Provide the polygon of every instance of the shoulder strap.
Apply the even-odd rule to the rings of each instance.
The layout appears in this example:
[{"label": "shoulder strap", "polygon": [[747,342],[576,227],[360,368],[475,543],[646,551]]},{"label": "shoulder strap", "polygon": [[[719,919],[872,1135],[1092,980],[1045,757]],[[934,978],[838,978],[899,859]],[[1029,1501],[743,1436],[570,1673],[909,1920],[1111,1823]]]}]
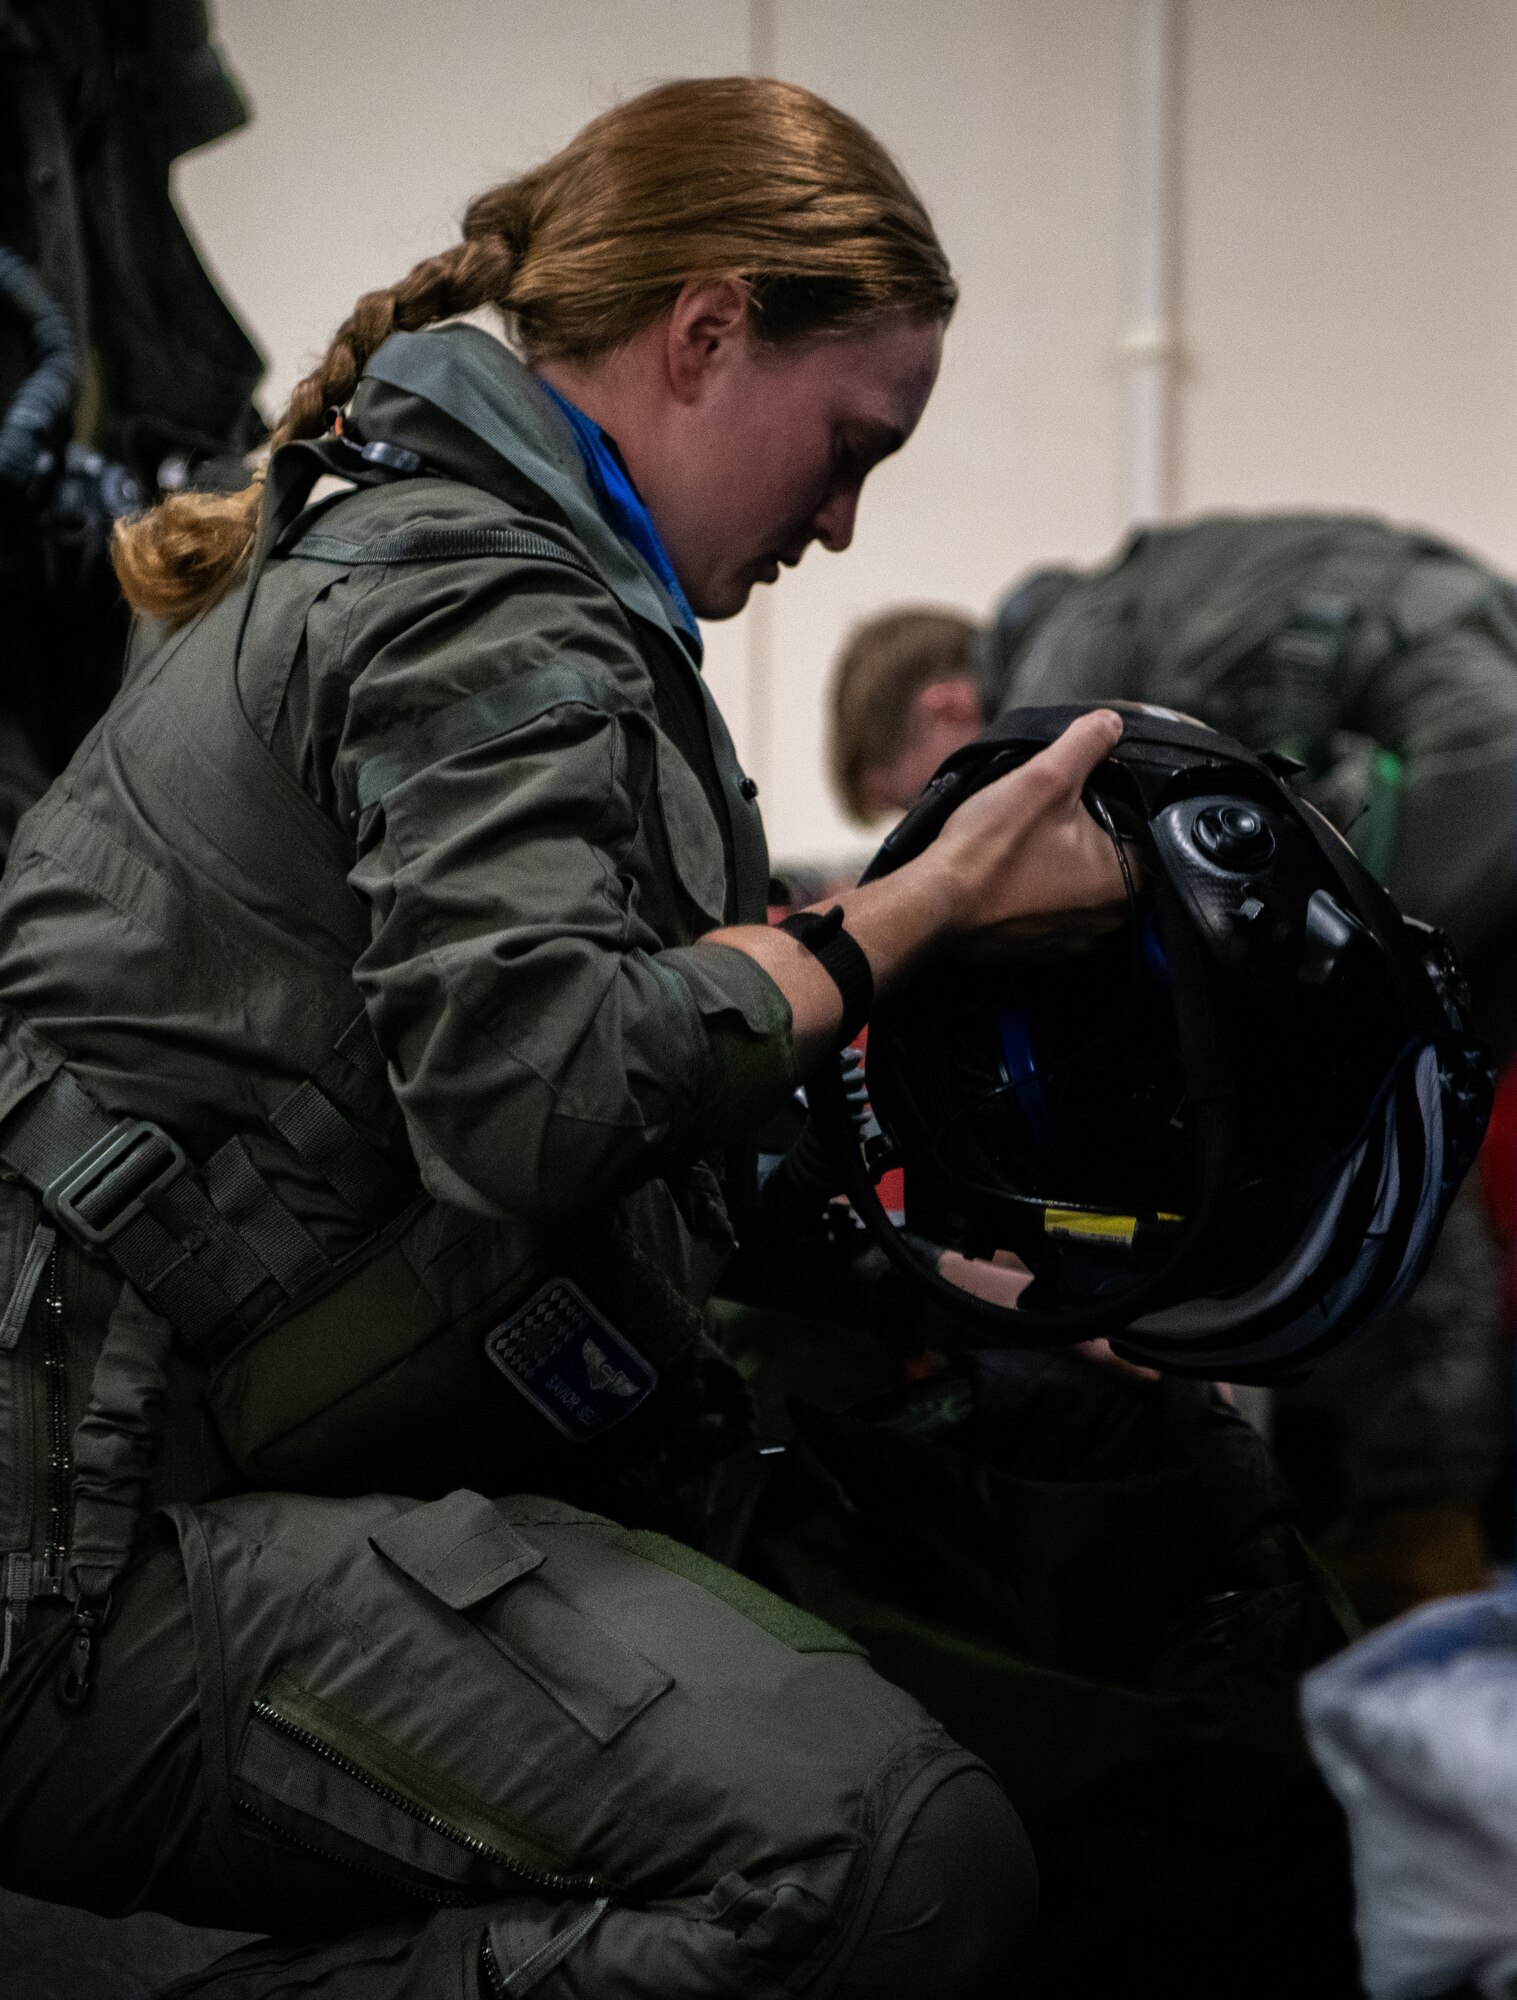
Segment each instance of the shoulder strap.
[{"label": "shoulder strap", "polygon": [[423,526],[391,533],[365,542],[353,542],[314,529],[277,547],[275,554],[351,567],[380,566],[426,561],[488,557],[545,561],[573,569],[599,583],[605,582],[588,562],[545,535],[511,528]]}]

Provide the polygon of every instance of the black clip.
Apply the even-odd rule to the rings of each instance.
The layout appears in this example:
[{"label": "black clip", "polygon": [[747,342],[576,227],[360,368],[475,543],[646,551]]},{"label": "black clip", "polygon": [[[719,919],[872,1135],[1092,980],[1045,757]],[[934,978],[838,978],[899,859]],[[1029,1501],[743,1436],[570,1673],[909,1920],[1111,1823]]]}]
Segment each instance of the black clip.
[{"label": "black clip", "polygon": [[73,1610],[73,1633],[67,1658],[57,1684],[58,1697],[63,1707],[76,1712],[88,1706],[93,1696],[95,1675],[98,1665],[98,1641],[112,1610],[112,1595],[108,1592],[101,1597],[79,1596]]}]

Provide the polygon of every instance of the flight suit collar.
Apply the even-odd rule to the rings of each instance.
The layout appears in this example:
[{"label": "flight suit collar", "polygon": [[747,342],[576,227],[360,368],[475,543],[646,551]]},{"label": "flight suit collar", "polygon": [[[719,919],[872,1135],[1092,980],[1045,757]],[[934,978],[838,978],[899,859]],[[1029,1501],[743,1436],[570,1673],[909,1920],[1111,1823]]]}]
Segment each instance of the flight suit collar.
[{"label": "flight suit collar", "polygon": [[[712,803],[722,827],[732,893],[729,921],[762,922],[767,896],[768,856],[755,785],[743,772],[729,731],[701,671],[702,641],[685,624],[652,570],[600,514],[571,424],[522,363],[500,342],[478,328],[458,326],[391,336],[373,356],[351,404],[355,428],[362,437],[410,446],[432,469],[503,498],[511,505],[560,518],[625,611],[664,642],[675,675],[694,699],[696,727],[704,738],[713,784]],[[261,548],[276,539],[282,522],[280,465],[294,447],[276,455],[270,474],[270,503]],[[309,490],[309,480],[292,468],[292,506]]]},{"label": "flight suit collar", "polygon": [[440,468],[481,483],[481,467],[471,453],[468,467],[450,461],[449,426],[438,425],[426,406],[464,428],[544,495],[569,527],[613,593],[629,612],[657,626],[697,666],[703,654],[699,634],[689,630],[664,588],[640,555],[614,531],[598,509],[570,423],[523,363],[498,340],[477,327],[459,326],[390,336],[369,361],[365,379],[416,399],[404,412],[404,436],[396,438],[393,423],[383,433],[389,440],[410,444]]}]

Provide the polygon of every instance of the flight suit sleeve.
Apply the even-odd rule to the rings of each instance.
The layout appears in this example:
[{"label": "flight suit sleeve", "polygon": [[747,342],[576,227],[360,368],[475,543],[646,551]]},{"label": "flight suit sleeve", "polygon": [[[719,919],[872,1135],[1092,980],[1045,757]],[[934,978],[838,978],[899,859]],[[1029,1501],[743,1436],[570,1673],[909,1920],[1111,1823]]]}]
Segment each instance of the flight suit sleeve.
[{"label": "flight suit sleeve", "polygon": [[660,810],[660,766],[677,753],[657,729],[647,668],[620,608],[596,583],[556,566],[458,562],[394,571],[359,598],[344,649],[351,679],[333,779],[339,809],[355,830],[358,854],[350,882],[371,913],[371,940],[354,969],[426,1182],[437,1196],[485,1212],[550,1223],[728,1144],[773,1109],[795,1082],[788,1003],[769,977],[741,952],[693,941],[713,920],[685,901]]},{"label": "flight suit sleeve", "polygon": [[[1413,571],[1393,614],[1398,645],[1356,688],[1345,722],[1395,754],[1401,763],[1388,886],[1405,911],[1443,928],[1465,955],[1481,950],[1492,932],[1517,918],[1517,675],[1512,666],[1513,630],[1507,608],[1490,600],[1496,586],[1463,566],[1426,564]],[[1462,590],[1473,596],[1467,607],[1451,595]]]}]

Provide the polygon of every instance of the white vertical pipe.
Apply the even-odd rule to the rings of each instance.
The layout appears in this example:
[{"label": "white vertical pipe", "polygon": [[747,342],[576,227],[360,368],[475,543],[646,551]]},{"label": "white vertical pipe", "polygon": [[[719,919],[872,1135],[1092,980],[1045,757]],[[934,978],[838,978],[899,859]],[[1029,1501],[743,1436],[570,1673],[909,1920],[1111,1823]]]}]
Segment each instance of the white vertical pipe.
[{"label": "white vertical pipe", "polygon": [[[743,755],[746,767],[764,794],[769,788],[772,774],[772,739],[773,611],[770,586],[757,585],[751,593],[746,614],[747,638],[746,680],[744,708],[745,738]],[[772,76],[777,69],[778,0],[747,0],[748,68],[751,75]]]},{"label": "white vertical pipe", "polygon": [[1124,497],[1128,519],[1135,523],[1163,519],[1173,501],[1173,397],[1177,344],[1175,323],[1176,77],[1183,0],[1133,0],[1133,251],[1131,320],[1118,349],[1128,371],[1126,491]]},{"label": "white vertical pipe", "polygon": [[763,76],[774,74],[776,62],[777,30],[777,0],[748,0],[748,34],[749,54],[748,67],[751,74]]}]

